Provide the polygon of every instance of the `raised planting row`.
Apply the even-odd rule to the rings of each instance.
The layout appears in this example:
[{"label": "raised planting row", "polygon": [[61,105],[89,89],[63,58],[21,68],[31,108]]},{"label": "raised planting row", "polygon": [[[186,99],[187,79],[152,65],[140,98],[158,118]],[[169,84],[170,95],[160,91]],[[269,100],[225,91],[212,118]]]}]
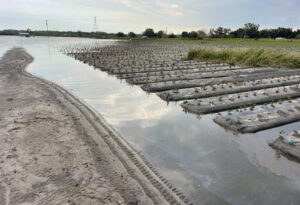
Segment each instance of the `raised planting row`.
[{"label": "raised planting row", "polygon": [[284,76],[287,76],[300,75],[300,70],[286,70],[282,69],[284,70],[279,70],[275,72],[259,73],[248,75],[249,74],[244,75],[232,76],[216,78],[199,79],[189,80],[178,80],[154,83],[149,83],[142,86],[142,89],[148,92],[158,92],[170,90],[175,89],[189,88],[205,86],[210,85],[215,85],[224,83],[229,82],[241,82],[245,81],[262,79],[269,78]]},{"label": "raised planting row", "polygon": [[175,66],[174,65],[170,66],[165,65],[161,65],[158,69],[156,66],[147,68],[143,67],[135,67],[125,68],[118,70],[116,69],[108,72],[112,73],[124,78],[133,77],[147,77],[165,75],[189,74],[196,73],[210,72],[213,73],[220,71],[236,70],[240,70],[245,69],[250,67],[230,66],[226,65],[214,66],[210,65],[184,66],[184,67],[179,65]]},{"label": "raised planting row", "polygon": [[181,105],[186,111],[198,114],[202,114],[206,113],[217,112],[226,110],[231,109],[243,108],[249,106],[254,106],[257,104],[262,104],[286,99],[290,100],[293,98],[300,97],[300,91],[299,84],[291,86],[285,86],[265,89],[253,91],[243,92],[215,97],[206,98],[195,100],[184,101]]},{"label": "raised planting row", "polygon": [[187,74],[181,74],[179,73],[175,75],[165,75],[145,77],[137,77],[129,79],[126,81],[132,84],[144,84],[148,83],[161,82],[177,80],[189,80],[198,79],[213,78],[217,78],[231,76],[236,76],[248,74],[248,75],[261,73],[272,72],[277,72],[277,70],[273,68],[246,68],[248,69],[234,70],[223,71],[213,72],[202,72]]},{"label": "raised planting row", "polygon": [[264,89],[274,87],[291,85],[300,83],[300,75],[294,75],[296,76],[291,76],[272,78],[258,80],[238,82],[233,82],[223,83],[215,85],[204,86],[191,88],[181,89],[175,89],[158,93],[158,96],[167,101],[176,101],[192,99],[204,98],[222,95],[248,91],[255,90]]},{"label": "raised planting row", "polygon": [[[113,74],[121,74],[142,73],[167,71],[181,71],[206,72],[210,71],[213,72],[225,70],[229,70],[240,69],[240,67],[235,66],[231,66],[224,64],[211,64],[196,62],[196,63],[188,61],[182,61],[179,59],[175,60],[155,59],[155,61],[147,59],[142,59],[136,60],[137,62],[133,61],[121,60],[115,60],[111,62],[107,59],[105,60],[109,62],[103,62],[98,58],[91,57],[87,58],[88,57],[83,57],[82,59],[78,59],[90,65],[92,65],[96,68],[100,68],[101,70],[106,71]],[[149,73],[150,77],[151,73]]]},{"label": "raised planting row", "polygon": [[282,131],[280,132],[278,138],[273,141],[269,142],[269,145],[274,148],[274,149],[279,150],[283,153],[298,160],[300,160],[300,131],[295,130],[291,133],[289,133],[287,134]]},{"label": "raised planting row", "polygon": [[134,78],[144,77],[159,76],[176,75],[181,74],[179,75],[198,73],[209,72],[214,73],[218,71],[222,71],[235,70],[239,69],[240,70],[248,68],[249,67],[230,66],[226,66],[212,67],[208,66],[202,67],[197,66],[197,68],[191,67],[193,68],[180,68],[177,70],[167,70],[155,71],[135,72],[128,73],[116,74],[116,77],[123,79]]},{"label": "raised planting row", "polygon": [[272,102],[271,104],[262,106],[250,107],[249,110],[246,108],[241,109],[238,111],[229,112],[227,115],[223,116],[223,115],[215,117],[214,120],[216,123],[226,128],[231,130],[236,131],[243,133],[251,133],[271,128],[298,121],[300,120],[300,98],[295,100],[290,100],[282,102],[274,103]]}]

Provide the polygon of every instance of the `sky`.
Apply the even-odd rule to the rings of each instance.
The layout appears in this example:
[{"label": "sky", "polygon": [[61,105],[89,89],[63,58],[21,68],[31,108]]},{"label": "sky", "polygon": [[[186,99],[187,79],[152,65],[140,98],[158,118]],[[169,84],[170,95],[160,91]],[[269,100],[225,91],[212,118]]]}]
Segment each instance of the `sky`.
[{"label": "sky", "polygon": [[300,0],[153,0],[149,1],[145,0],[0,0],[0,30],[7,29],[19,29],[46,30],[46,19],[48,20],[49,30],[71,31],[94,31],[94,18],[96,15],[97,31],[112,32],[117,32],[121,31],[125,33],[132,31],[139,34],[147,28],[153,28],[155,31],[168,29],[168,33],[181,33],[182,31],[203,30],[207,31],[211,28],[215,28],[219,26],[235,29],[241,27],[246,23],[251,22],[261,25],[262,28],[290,27],[295,29],[300,28]]}]

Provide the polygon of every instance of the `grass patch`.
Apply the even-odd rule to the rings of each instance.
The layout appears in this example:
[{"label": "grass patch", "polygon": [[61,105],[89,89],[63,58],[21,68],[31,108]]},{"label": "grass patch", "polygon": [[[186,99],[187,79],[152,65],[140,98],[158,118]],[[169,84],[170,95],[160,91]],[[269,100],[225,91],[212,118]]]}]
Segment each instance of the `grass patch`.
[{"label": "grass patch", "polygon": [[196,60],[210,62],[223,63],[227,63],[233,65],[242,65],[260,67],[273,67],[300,68],[300,55],[293,54],[289,54],[277,52],[271,49],[255,48],[250,49],[232,50],[226,49],[228,50],[222,50],[218,51],[213,49],[206,48],[202,49],[197,49],[189,51],[189,52],[186,58],[188,60]]},{"label": "grass patch", "polygon": [[195,45],[203,46],[207,48],[220,49],[251,49],[253,48],[258,49],[262,48],[275,50],[282,53],[290,53],[299,54],[300,56],[300,39],[279,40],[269,39],[261,39],[257,40],[244,38],[241,39],[237,38],[205,38],[201,40],[187,39],[183,38],[167,39],[161,38],[163,39],[153,39],[151,40],[162,41],[190,43],[191,43]]}]

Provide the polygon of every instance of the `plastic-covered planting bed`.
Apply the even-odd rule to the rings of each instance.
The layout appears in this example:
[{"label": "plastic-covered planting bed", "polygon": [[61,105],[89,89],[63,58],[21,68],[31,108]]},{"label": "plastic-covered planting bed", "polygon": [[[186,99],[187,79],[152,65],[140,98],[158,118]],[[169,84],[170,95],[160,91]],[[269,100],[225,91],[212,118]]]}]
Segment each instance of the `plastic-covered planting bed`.
[{"label": "plastic-covered planting bed", "polygon": [[150,60],[146,59],[141,61],[137,61],[131,60],[132,61],[121,60],[117,60],[115,59],[111,61],[109,59],[105,62],[100,62],[96,65],[95,66],[96,68],[100,68],[104,71],[110,72],[116,74],[125,74],[135,72],[139,73],[140,72],[156,71],[167,70],[171,70],[177,68],[186,69],[184,68],[194,67],[198,67],[194,65],[181,65],[181,63],[180,59],[175,59],[171,61],[170,60],[166,61],[161,59]]},{"label": "plastic-covered planting bed", "polygon": [[217,97],[204,98],[195,100],[184,101],[181,105],[186,111],[194,113],[201,114],[222,111],[226,110],[231,109],[241,108],[254,105],[277,101],[279,100],[290,99],[300,97],[300,88],[299,84],[291,86],[285,86],[260,90],[244,92],[226,95],[221,95]]},{"label": "plastic-covered planting bed", "polygon": [[217,116],[213,119],[216,123],[226,128],[231,130],[236,131],[243,133],[252,133],[263,130],[279,126],[298,121],[300,121],[300,98],[295,100],[290,100],[282,102],[268,104],[268,105],[252,107],[243,109],[230,112],[224,116]]},{"label": "plastic-covered planting bed", "polygon": [[188,80],[179,80],[169,81],[154,83],[149,83],[142,86],[141,85],[142,89],[148,92],[158,92],[170,90],[175,89],[189,88],[205,86],[209,85],[213,85],[230,82],[238,82],[268,78],[283,76],[300,75],[300,70],[291,70],[281,69],[283,70],[278,69],[278,71],[274,72],[269,72],[262,74],[261,73],[249,75],[232,76],[217,78],[202,79]]},{"label": "plastic-covered planting bed", "polygon": [[164,100],[169,101],[175,101],[193,99],[204,98],[222,95],[248,91],[255,90],[270,88],[274,87],[291,85],[300,83],[300,75],[296,75],[294,76],[280,77],[249,81],[239,82],[228,83],[213,85],[198,87],[182,89],[176,89],[157,93],[158,96]]},{"label": "plastic-covered planting bed", "polygon": [[247,68],[249,67],[245,67],[218,65],[220,66],[212,65],[188,65],[182,66],[179,61],[178,64],[174,65],[168,65],[159,63],[159,65],[155,64],[151,65],[151,67],[142,66],[138,67],[132,65],[124,67],[120,69],[115,68],[113,71],[108,71],[115,74],[119,74],[121,76],[125,74],[140,74],[135,77],[142,77],[157,76],[163,74],[175,74],[179,72],[185,73],[206,72],[213,72],[230,70],[234,70]]},{"label": "plastic-covered planting bed", "polygon": [[274,149],[279,150],[283,153],[294,158],[298,160],[300,160],[300,130],[295,130],[292,132],[287,134],[281,131],[279,134],[278,138],[273,141],[269,142],[269,145],[274,148]]},{"label": "plastic-covered planting bed", "polygon": [[165,75],[163,76],[171,75],[186,74],[190,74],[204,72],[209,72],[213,73],[219,71],[235,70],[239,69],[240,70],[248,68],[249,67],[227,66],[226,66],[214,67],[216,66],[210,67],[207,66],[199,68],[199,66],[189,66],[187,67],[182,68],[175,70],[169,70],[153,71],[149,71],[133,73],[129,73],[117,74],[116,76],[122,79],[134,78],[138,78],[154,76],[158,76]]},{"label": "plastic-covered planting bed", "polygon": [[222,65],[209,65],[211,64],[205,65],[181,65],[181,61],[172,61],[172,63],[161,62],[157,61],[158,62],[151,62],[153,63],[145,62],[144,61],[144,65],[142,65],[138,66],[134,64],[124,64],[123,62],[123,65],[118,67],[108,67],[104,70],[106,71],[115,74],[121,74],[142,73],[150,73],[145,76],[151,76],[150,74],[155,75],[155,73],[171,71],[180,71],[191,70],[193,69],[200,72],[203,71],[217,71],[218,69],[223,70],[227,70],[234,69],[234,67],[231,68],[230,66]]},{"label": "plastic-covered planting bed", "polygon": [[178,73],[177,75],[164,75],[145,77],[134,77],[136,78],[127,79],[127,82],[134,84],[142,84],[158,82],[162,82],[176,80],[189,80],[198,79],[213,78],[217,78],[231,76],[236,76],[244,74],[255,74],[259,73],[276,72],[277,70],[278,69],[270,68],[246,68],[248,69],[234,70],[221,71],[213,72],[203,72],[188,74],[182,74]]}]

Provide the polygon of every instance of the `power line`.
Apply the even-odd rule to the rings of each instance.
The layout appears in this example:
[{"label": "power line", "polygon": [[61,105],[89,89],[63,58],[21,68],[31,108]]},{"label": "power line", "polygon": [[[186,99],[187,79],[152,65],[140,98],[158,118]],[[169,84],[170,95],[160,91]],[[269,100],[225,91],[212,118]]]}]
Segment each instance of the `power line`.
[{"label": "power line", "polygon": [[47,34],[49,37],[48,26],[48,20],[46,18],[46,22]]}]

